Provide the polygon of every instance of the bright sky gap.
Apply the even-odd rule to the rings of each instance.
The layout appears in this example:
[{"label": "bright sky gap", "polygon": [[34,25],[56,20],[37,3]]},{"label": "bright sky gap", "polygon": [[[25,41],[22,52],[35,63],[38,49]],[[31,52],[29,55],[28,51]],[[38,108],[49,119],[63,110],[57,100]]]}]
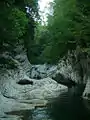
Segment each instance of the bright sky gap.
[{"label": "bright sky gap", "polygon": [[48,4],[51,2],[53,2],[53,0],[39,0],[38,4],[39,3],[40,10],[39,10],[41,18],[43,25],[47,20],[47,15],[49,12],[50,5]]}]

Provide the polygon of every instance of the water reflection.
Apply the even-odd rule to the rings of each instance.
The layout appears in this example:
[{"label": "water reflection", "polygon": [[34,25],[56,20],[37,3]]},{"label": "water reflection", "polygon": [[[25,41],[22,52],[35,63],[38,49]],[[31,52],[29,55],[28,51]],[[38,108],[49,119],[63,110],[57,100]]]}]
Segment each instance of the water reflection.
[{"label": "water reflection", "polygon": [[51,115],[49,116],[51,116],[53,120],[90,120],[90,113],[86,107],[85,107],[83,103],[83,99],[77,96],[70,96],[68,92],[67,94],[64,94],[59,97],[52,105],[51,111]]},{"label": "water reflection", "polygon": [[85,107],[83,103],[83,99],[77,96],[73,96],[68,93],[64,93],[66,94],[59,95],[61,96],[55,100],[50,104],[47,107],[43,108],[37,108],[33,110],[20,111],[16,112],[18,111],[15,112],[15,111],[11,113],[8,114],[18,115],[21,116],[22,120],[90,120],[90,111]]}]

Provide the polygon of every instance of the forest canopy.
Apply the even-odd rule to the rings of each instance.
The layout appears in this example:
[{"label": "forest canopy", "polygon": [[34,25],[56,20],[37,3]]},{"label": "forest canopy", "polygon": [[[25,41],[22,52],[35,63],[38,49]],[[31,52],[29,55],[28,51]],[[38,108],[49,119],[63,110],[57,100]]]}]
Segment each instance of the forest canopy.
[{"label": "forest canopy", "polygon": [[[24,45],[28,50],[28,44],[30,45],[31,40],[33,40],[35,24],[36,24],[35,22],[35,18],[39,19],[38,18],[38,0],[1,0],[0,3],[0,17],[1,15],[0,20],[0,48],[6,47],[3,45],[7,43],[10,44],[8,45],[14,46],[18,43],[20,43],[24,44]],[[28,11],[27,13],[27,9],[28,7]]]},{"label": "forest canopy", "polygon": [[1,0],[0,3],[0,51],[4,48],[5,48],[4,44],[8,44],[12,47],[18,44],[23,44],[27,50],[27,56],[31,63],[36,63],[34,64],[43,63],[50,63],[54,64],[58,62],[58,60],[66,54],[68,50],[75,50],[77,45],[80,45],[82,49],[83,48],[89,48],[90,44],[90,39],[89,41],[90,35],[89,31],[90,29],[90,1],[88,0],[55,0],[51,3],[49,4],[51,5],[50,14],[48,14],[48,19],[47,24],[42,24],[41,20],[40,22],[39,11],[38,0]]},{"label": "forest canopy", "polygon": [[36,36],[35,41],[36,39],[36,44],[38,44],[38,46],[42,45],[42,47],[40,57],[38,57],[39,61],[42,57],[43,62],[54,63],[58,62],[58,60],[66,54],[68,50],[75,50],[77,45],[80,45],[81,48],[86,48],[90,46],[90,36],[89,32],[90,28],[90,1],[88,0],[54,0],[52,4],[51,2],[51,9],[53,6],[53,14],[49,14],[48,17],[47,25],[41,26],[40,23],[37,27],[38,31],[36,29]]}]

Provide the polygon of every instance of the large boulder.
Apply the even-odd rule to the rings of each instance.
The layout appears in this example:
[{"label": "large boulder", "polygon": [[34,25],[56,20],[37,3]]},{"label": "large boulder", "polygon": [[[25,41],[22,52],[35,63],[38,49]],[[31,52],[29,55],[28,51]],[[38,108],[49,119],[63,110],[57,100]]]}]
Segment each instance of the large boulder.
[{"label": "large boulder", "polygon": [[[32,67],[27,58],[25,50],[24,51],[23,46],[19,46],[12,50],[11,53],[4,52],[1,57],[0,60],[2,60],[1,67],[0,68],[0,119],[3,120],[7,119],[8,120],[20,120],[20,118],[16,116],[15,117],[13,116],[6,115],[5,113],[12,111],[16,111],[23,110],[32,109],[36,107],[37,106],[45,106],[50,100],[55,98],[59,96],[62,93],[68,90],[68,89],[66,86],[59,84],[55,81],[48,77],[48,70],[51,73],[53,67],[49,67],[45,65],[38,65],[37,67],[35,66],[38,70],[40,74],[41,80],[31,79],[32,78],[35,78],[35,73],[33,76],[33,73],[34,69],[30,71],[30,68]],[[16,65],[16,68],[14,69],[10,67],[14,65]],[[5,62],[5,65],[7,64],[7,68],[3,63],[3,66],[2,63]],[[31,77],[30,79],[29,77],[31,75]],[[3,58],[5,60],[3,61]],[[8,64],[7,62],[8,59]]]}]

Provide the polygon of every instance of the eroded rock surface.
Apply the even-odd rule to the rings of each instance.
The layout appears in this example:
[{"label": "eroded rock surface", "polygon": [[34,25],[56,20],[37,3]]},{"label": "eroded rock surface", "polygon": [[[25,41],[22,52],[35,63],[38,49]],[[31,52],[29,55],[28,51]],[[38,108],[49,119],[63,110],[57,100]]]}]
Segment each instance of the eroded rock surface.
[{"label": "eroded rock surface", "polygon": [[[74,63],[73,59],[71,59],[69,55],[67,58],[68,59],[61,59],[59,63],[58,64],[53,66],[51,65],[43,64],[45,65],[31,65],[28,60],[26,54],[26,52],[22,50],[22,47],[19,47],[14,50],[15,54],[14,56],[9,54],[10,53],[5,53],[1,54],[3,55],[0,59],[4,58],[5,62],[5,64],[0,64],[0,102],[1,100],[0,107],[0,119],[3,120],[7,119],[16,120],[20,120],[21,118],[17,116],[10,116],[5,114],[5,112],[8,112],[21,110],[32,109],[36,107],[37,106],[45,106],[50,100],[55,98],[59,96],[62,93],[67,91],[69,89],[65,86],[58,83],[60,83],[64,81],[65,85],[67,83],[75,85],[76,84],[81,84],[84,79],[85,78],[84,84],[85,82],[86,86],[83,96],[84,96],[84,98],[88,99],[90,95],[90,82],[89,77],[85,77],[84,76],[82,81],[79,71],[80,71],[80,68],[78,63],[76,66]],[[6,61],[8,58],[8,64]],[[70,83],[70,80],[72,80],[72,83]],[[8,65],[9,62],[9,67]],[[13,68],[14,66],[14,70]]]},{"label": "eroded rock surface", "polygon": [[28,109],[32,109],[36,107],[37,106],[45,106],[48,102],[49,100],[57,97],[62,93],[66,91],[67,91],[67,87],[64,86],[59,84],[55,81],[50,78],[47,78],[40,80],[31,79],[27,77],[28,78],[23,78],[31,81],[33,81],[33,85],[24,85],[22,86],[18,84],[17,83],[18,80],[16,80],[11,77],[2,76],[1,80],[0,81],[0,92],[1,90],[0,99],[0,103],[1,101],[0,107],[0,111],[1,117],[6,115],[3,115],[5,111],[6,112],[15,111]]},{"label": "eroded rock surface", "polygon": [[[67,87],[57,83],[57,82],[53,80],[49,77],[45,75],[43,77],[43,74],[39,75],[42,76],[40,80],[34,79],[29,78],[31,70],[30,72],[30,70],[32,66],[29,62],[26,55],[25,50],[23,53],[22,47],[21,47],[14,49],[15,54],[13,55],[11,55],[7,53],[3,53],[3,58],[4,56],[5,62],[8,58],[10,60],[10,64],[8,68],[8,63],[5,64],[7,65],[1,64],[0,71],[0,120],[21,120],[21,117],[16,116],[6,115],[5,113],[13,111],[25,110],[29,109],[33,109],[37,106],[45,106],[50,100],[55,98],[59,96],[62,93],[68,90],[68,88]],[[33,84],[25,84],[28,83],[26,82],[31,83],[31,80]],[[42,66],[42,68],[41,71],[42,73],[44,68]],[[22,81],[24,81],[24,84],[22,85],[21,86]],[[46,71],[43,72],[48,72],[46,68]],[[13,66],[16,65],[16,67]],[[12,65],[13,67],[10,66]],[[50,70],[52,71],[51,68]],[[17,84],[18,83],[19,83],[21,84]]]},{"label": "eroded rock surface", "polygon": [[88,78],[88,79],[85,90],[84,91],[83,95],[84,99],[86,99],[90,100],[90,78]]}]

